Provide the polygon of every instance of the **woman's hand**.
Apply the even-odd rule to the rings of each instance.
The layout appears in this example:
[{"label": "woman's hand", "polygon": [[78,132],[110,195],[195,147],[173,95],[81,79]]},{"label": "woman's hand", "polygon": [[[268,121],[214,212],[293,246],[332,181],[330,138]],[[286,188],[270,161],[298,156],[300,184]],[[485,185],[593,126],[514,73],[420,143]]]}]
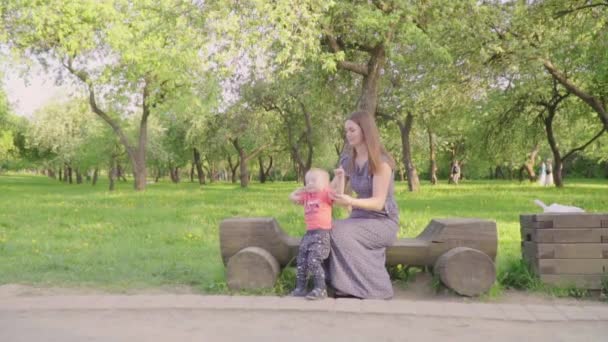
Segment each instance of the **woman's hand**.
[{"label": "woman's hand", "polygon": [[354,198],[348,195],[344,194],[342,194],[332,193],[334,192],[330,193],[330,197],[334,202],[334,204],[337,204],[346,207],[352,206],[352,205]]}]

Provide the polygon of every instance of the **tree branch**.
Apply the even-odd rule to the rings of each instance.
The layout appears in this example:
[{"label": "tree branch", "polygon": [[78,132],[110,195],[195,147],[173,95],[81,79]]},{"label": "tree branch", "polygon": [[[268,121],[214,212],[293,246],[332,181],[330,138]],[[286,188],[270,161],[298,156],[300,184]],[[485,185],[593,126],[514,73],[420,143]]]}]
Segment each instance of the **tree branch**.
[{"label": "tree branch", "polygon": [[562,10],[555,13],[554,18],[556,19],[564,16],[577,11],[590,8],[601,6],[607,6],[608,8],[608,1],[606,1],[602,3],[594,3],[581,6],[577,7],[567,10]]},{"label": "tree branch", "polygon": [[604,133],[606,132],[606,128],[602,128],[593,138],[583,145],[579,147],[573,149],[567,153],[562,157],[562,160],[565,160],[576,152],[579,151],[583,150],[597,139]]},{"label": "tree branch", "polygon": [[399,122],[398,121],[398,120],[395,116],[382,112],[378,110],[376,112],[376,116],[379,117],[383,118],[389,121]]},{"label": "tree branch", "polygon": [[578,87],[573,83],[569,80],[548,60],[543,60],[543,64],[546,70],[563,86],[570,92],[574,94],[590,106],[599,114],[600,118],[604,125],[604,129],[608,129],[608,114],[602,102],[597,98],[587,93]]},{"label": "tree branch", "polygon": [[72,58],[66,61],[68,62],[62,61],[62,65],[72,74],[81,80],[87,87],[89,94],[89,104],[92,111],[100,117],[107,123],[108,123],[117,135],[127,150],[127,152],[132,159],[134,158],[133,151],[134,153],[134,147],[130,143],[128,139],[117,122],[112,119],[109,115],[98,106],[92,82],[88,74],[82,70],[77,70],[73,68]]},{"label": "tree branch", "polygon": [[[368,72],[368,67],[364,64],[347,61],[338,61],[337,63],[340,68],[351,71],[360,75],[367,76]],[[335,53],[342,51],[338,44],[337,40],[333,37],[329,35],[326,35],[331,51]]]},{"label": "tree branch", "polygon": [[376,8],[387,14],[388,14],[392,13],[394,8],[389,4],[385,3],[385,1],[379,0],[372,0],[372,2]]}]

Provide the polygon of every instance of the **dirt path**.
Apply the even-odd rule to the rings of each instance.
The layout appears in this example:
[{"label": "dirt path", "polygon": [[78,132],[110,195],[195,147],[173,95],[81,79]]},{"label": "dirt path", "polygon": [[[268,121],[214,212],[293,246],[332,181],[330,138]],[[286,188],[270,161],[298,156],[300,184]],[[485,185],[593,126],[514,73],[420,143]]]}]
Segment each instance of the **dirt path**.
[{"label": "dirt path", "polygon": [[[538,305],[542,310],[570,306],[603,312],[603,320],[583,319],[567,319],[557,322],[549,320],[519,321],[519,312],[512,318],[484,319],[472,312],[480,307],[461,303],[467,299],[445,294],[426,293],[428,287],[397,289],[396,298],[389,302],[396,305],[426,307],[427,314],[409,313],[373,312],[362,310],[356,313],[339,310],[338,304],[348,306],[362,301],[350,300],[340,303],[331,299],[309,310],[311,303],[287,302],[288,309],[274,308],[271,302],[261,306],[267,300],[286,300],[273,297],[251,297],[254,304],[248,304],[248,297],[231,297],[240,304],[240,309],[221,303],[216,307],[204,303],[223,298],[193,295],[189,288],[166,288],[132,292],[128,295],[110,295],[97,289],[38,288],[20,285],[0,285],[0,341],[18,342],[23,341],[196,341],[309,341],[378,341],[433,340],[442,338],[446,341],[512,341],[518,339],[529,341],[605,341],[608,334],[608,305],[595,301],[580,301],[517,293],[508,293],[501,298],[501,303],[482,304],[490,315],[494,309],[504,312],[504,304],[512,309]],[[466,310],[455,317],[442,317],[445,310],[461,310],[464,306]]]},{"label": "dirt path", "polygon": [[512,341],[518,339],[530,341],[605,341],[608,334],[608,324],[604,322],[537,322],[533,323],[423,317],[396,317],[365,314],[333,313],[303,313],[295,312],[184,310],[169,309],[165,310],[101,310],[0,312],[0,340],[16,342],[27,341],[59,341],[63,342],[100,341],[312,341],[434,341],[440,339],[447,341]]}]

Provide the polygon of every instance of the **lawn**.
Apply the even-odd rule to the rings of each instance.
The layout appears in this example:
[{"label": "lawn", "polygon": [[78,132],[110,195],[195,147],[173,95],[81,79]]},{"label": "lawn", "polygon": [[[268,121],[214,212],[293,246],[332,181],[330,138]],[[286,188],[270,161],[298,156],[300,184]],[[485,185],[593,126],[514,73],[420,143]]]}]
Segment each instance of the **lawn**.
[{"label": "lawn", "polygon": [[[0,284],[16,283],[49,286],[88,286],[113,290],[186,285],[204,292],[223,290],[224,270],[219,251],[218,225],[222,219],[235,216],[274,216],[287,232],[294,235],[302,235],[304,231],[302,210],[288,201],[287,196],[298,184],[284,183],[253,184],[247,189],[242,189],[236,184],[217,183],[200,187],[196,184],[187,182],[175,185],[167,182],[149,185],[145,192],[139,193],[132,190],[132,183],[119,183],[116,192],[108,192],[104,181],[94,187],[89,184],[66,185],[42,176],[12,174],[0,176]],[[405,183],[396,184],[396,193],[401,215],[400,237],[414,237],[423,229],[431,218],[452,217],[476,217],[496,220],[499,233],[498,272],[503,272],[507,264],[520,256],[519,213],[540,212],[531,200],[538,198],[548,204],[554,202],[582,207],[591,212],[608,212],[608,180],[568,180],[565,189],[545,188],[531,184],[506,181],[466,181],[458,186],[443,184],[435,186],[423,185],[419,193],[409,193]]]}]

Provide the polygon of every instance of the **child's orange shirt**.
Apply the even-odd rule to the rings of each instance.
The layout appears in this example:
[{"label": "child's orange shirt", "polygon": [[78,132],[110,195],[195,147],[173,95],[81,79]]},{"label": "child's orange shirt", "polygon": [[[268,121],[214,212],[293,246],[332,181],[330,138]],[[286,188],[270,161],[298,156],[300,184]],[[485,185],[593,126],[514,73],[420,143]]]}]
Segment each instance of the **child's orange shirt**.
[{"label": "child's orange shirt", "polygon": [[332,190],[328,188],[317,192],[304,192],[299,197],[298,202],[304,206],[306,226],[308,230],[317,229],[331,229],[332,225],[332,204],[333,202],[329,195]]}]

